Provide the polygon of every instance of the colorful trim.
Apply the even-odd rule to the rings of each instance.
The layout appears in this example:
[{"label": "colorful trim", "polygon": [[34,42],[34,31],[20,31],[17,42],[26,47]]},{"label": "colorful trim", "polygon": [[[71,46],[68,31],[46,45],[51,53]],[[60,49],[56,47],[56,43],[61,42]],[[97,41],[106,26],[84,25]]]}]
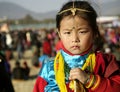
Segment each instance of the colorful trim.
[{"label": "colorful trim", "polygon": [[101,80],[99,75],[95,75],[96,79],[94,84],[92,88],[91,89],[91,90],[95,90],[98,86],[100,84],[100,80]]},{"label": "colorful trim", "polygon": [[[59,87],[61,92],[67,92],[67,90],[65,80],[64,67],[64,61],[61,54],[60,53],[59,51],[56,57],[55,56],[54,64],[55,78]],[[60,61],[60,62],[59,63],[59,61]]]},{"label": "colorful trim", "polygon": [[85,64],[83,65],[82,70],[88,69],[88,71],[92,73],[94,70],[96,64],[96,60],[95,53],[90,53],[87,59],[86,60]]},{"label": "colorful trim", "polygon": [[90,75],[90,79],[86,85],[85,83],[85,87],[88,88],[92,87],[95,81],[95,76],[94,75]]}]

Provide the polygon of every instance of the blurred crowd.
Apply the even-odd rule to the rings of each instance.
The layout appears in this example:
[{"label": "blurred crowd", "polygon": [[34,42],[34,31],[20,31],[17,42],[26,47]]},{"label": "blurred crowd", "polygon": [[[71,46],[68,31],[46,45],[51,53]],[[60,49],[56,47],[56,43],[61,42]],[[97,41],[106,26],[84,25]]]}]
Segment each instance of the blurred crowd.
[{"label": "blurred crowd", "polygon": [[[26,58],[24,56],[25,51],[30,50],[34,56],[30,57],[32,62],[31,62],[33,66],[39,67],[40,66],[40,62],[43,62],[39,60],[42,55],[50,56],[48,57],[53,57],[56,53],[56,49],[54,48],[56,43],[57,43],[59,39],[55,29],[38,29],[40,30],[36,29],[37,30],[33,29],[29,29],[15,30],[10,30],[7,28],[5,29],[9,31],[4,31],[0,32],[0,53],[4,55],[6,59],[6,63],[7,65],[6,70],[7,68],[8,73],[10,73],[11,77],[14,78],[15,78],[14,73],[15,75],[14,68],[11,72],[10,65],[10,60],[13,59],[16,61],[15,66],[18,67],[19,67],[19,64],[18,64],[22,58]],[[17,54],[15,57],[13,54],[15,51]],[[27,61],[26,63],[23,64],[26,65],[27,65]]]},{"label": "blurred crowd", "polygon": [[105,53],[109,53],[114,54],[118,62],[119,60],[120,62],[120,54],[119,56],[120,52],[120,26],[110,26],[112,27],[108,27],[102,28],[101,26],[100,31],[101,35],[103,39],[103,43],[102,48]]},{"label": "blurred crowd", "polygon": [[[57,32],[55,28],[51,29],[31,29],[13,30],[9,30],[9,28],[3,29],[1,27],[1,30],[6,30],[4,31],[0,31],[0,54],[2,54],[5,58],[6,62],[5,63],[5,67],[7,72],[10,76],[11,78],[16,79],[21,79],[25,80],[30,78],[29,77],[30,68],[27,64],[27,62],[24,62],[24,67],[21,67],[20,64],[20,59],[25,58],[24,56],[24,52],[27,50],[31,50],[33,54],[32,58],[31,56],[32,65],[36,67],[41,67],[43,62],[45,62],[45,58],[46,59],[50,57],[54,57],[57,51],[58,48],[59,50],[59,38]],[[106,53],[110,53],[114,54],[118,62],[119,60],[120,62],[120,26],[102,27],[100,25],[100,33],[103,39],[102,38],[102,42],[98,42],[102,48],[101,50]],[[14,69],[11,71],[10,67],[10,63],[9,65],[11,59],[13,59],[16,61]],[[17,52],[17,57],[15,57],[13,56],[13,52]]]}]

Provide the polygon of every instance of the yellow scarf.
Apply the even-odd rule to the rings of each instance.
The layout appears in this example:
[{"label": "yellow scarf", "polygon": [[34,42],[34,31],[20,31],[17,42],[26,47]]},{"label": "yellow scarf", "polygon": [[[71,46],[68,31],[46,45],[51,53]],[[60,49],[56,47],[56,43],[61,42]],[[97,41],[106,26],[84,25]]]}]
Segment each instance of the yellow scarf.
[{"label": "yellow scarf", "polygon": [[[65,80],[64,65],[64,60],[60,52],[58,52],[55,58],[54,63],[55,78],[59,87],[61,92],[67,92],[67,90]],[[87,59],[86,60],[85,64],[83,65],[82,70],[88,69],[90,73],[91,72],[92,73],[94,69],[95,65],[95,54],[94,53],[90,53]],[[76,82],[72,81],[70,83],[70,88],[74,90],[75,91],[76,90],[76,92],[86,92],[83,85],[81,85],[83,84],[79,82],[78,85],[80,86],[78,88],[80,89],[78,90],[74,88],[75,83],[74,85],[74,83]]]}]

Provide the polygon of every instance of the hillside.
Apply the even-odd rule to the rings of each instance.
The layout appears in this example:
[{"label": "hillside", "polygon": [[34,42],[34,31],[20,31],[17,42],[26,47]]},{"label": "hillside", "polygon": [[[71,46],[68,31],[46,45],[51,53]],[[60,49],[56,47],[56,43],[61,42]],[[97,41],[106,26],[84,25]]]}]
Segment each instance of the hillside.
[{"label": "hillside", "polygon": [[[8,19],[19,19],[24,17],[28,14],[32,16],[34,18],[40,20],[49,19],[47,18],[52,18],[54,19],[56,15],[57,11],[58,10],[54,11],[53,11],[45,13],[37,13],[33,11],[28,10],[18,5],[8,2],[0,2],[0,18],[2,18],[6,16]],[[106,3],[102,3],[101,6],[100,4],[98,9],[100,9],[96,11],[101,13],[99,14],[102,15],[120,15],[120,0],[115,0],[117,1]]]},{"label": "hillside", "polygon": [[37,13],[26,9],[18,5],[12,3],[6,2],[0,2],[0,18],[7,17],[9,19],[19,19],[24,17],[28,14],[35,18],[36,19],[42,20],[48,18],[55,18],[56,12],[57,11],[54,11],[46,13]]}]

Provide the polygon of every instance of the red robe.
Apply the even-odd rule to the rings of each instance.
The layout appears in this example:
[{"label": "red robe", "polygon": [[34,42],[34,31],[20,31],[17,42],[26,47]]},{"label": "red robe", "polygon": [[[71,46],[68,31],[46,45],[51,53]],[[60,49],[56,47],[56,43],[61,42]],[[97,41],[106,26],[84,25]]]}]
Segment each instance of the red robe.
[{"label": "red robe", "polygon": [[[118,65],[114,56],[113,55],[103,54],[101,52],[97,52],[96,55],[96,64],[94,70],[94,74],[99,76],[100,78],[100,82],[97,87],[96,86],[94,90],[90,88],[86,90],[88,91],[86,92],[120,92],[120,69]],[[33,92],[44,92],[44,88],[47,84],[47,83],[44,79],[39,76],[36,81],[36,82],[34,86]]]}]

